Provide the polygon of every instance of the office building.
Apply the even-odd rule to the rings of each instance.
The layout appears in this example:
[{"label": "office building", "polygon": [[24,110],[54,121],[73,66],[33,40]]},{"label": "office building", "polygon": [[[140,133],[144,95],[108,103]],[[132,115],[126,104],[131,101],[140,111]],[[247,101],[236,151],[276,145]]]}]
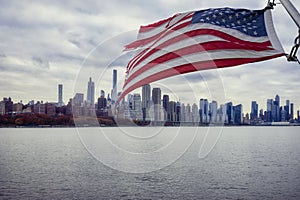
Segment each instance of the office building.
[{"label": "office building", "polygon": [[100,97],[106,98],[105,97],[105,92],[106,91],[102,90],[100,92]]},{"label": "office building", "polygon": [[95,88],[94,81],[93,83],[91,76],[89,79],[87,91],[87,101],[90,105],[94,105],[95,101]]},{"label": "office building", "polygon": [[60,107],[64,105],[63,100],[63,86],[64,85],[60,84],[58,86],[58,107]]},{"label": "office building", "polygon": [[163,100],[164,115],[164,120],[168,121],[169,119],[170,121],[169,111],[170,113],[169,104],[169,95],[163,95],[163,99],[162,102]]},{"label": "office building", "polygon": [[152,91],[152,99],[154,111],[154,121],[160,121],[162,120],[161,113],[162,115],[161,104],[161,89],[159,88],[153,88]]},{"label": "office building", "polygon": [[151,104],[151,86],[149,84],[145,84],[147,85],[142,86],[142,106],[143,120],[145,120],[149,118],[149,116],[148,112],[150,108]]},{"label": "office building", "polygon": [[118,98],[117,85],[117,71],[115,68],[113,71],[113,78],[112,87],[111,96],[112,104],[115,104]]},{"label": "office building", "polygon": [[243,123],[243,119],[242,112],[243,114],[242,105],[240,104],[236,106],[233,106],[233,111],[234,115],[233,124],[237,125],[241,125]]},{"label": "office building", "polygon": [[211,101],[213,102],[209,104],[209,109],[210,123],[216,123],[217,121],[217,112],[218,106],[217,101]]},{"label": "office building", "polygon": [[82,106],[84,101],[84,94],[82,93],[76,93],[72,101],[73,105],[80,106]]},{"label": "office building", "polygon": [[200,99],[199,107],[200,121],[201,124],[205,124],[209,123],[209,104],[207,99]]},{"label": "office building", "polygon": [[250,120],[254,121],[255,120],[258,118],[258,105],[256,101],[252,101],[251,103],[251,107]]}]

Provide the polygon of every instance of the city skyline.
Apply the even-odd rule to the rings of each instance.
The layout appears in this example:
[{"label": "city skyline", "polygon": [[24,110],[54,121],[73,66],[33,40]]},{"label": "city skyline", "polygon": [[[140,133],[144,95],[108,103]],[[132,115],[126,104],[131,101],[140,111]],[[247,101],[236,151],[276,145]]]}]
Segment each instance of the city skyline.
[{"label": "city skyline", "polygon": [[[201,97],[198,102],[200,103],[187,101],[189,102],[180,101],[180,96],[179,99],[170,98],[171,95],[167,92],[158,87],[154,87],[151,91],[151,86],[156,84],[147,84],[142,87],[135,90],[127,95],[124,99],[128,101],[131,99],[134,101],[137,97],[141,102],[137,109],[141,111],[141,116],[145,119],[147,114],[144,112],[150,108],[151,103],[156,104],[162,105],[165,110],[167,110],[169,106],[165,103],[170,101],[190,105],[196,104],[202,111],[201,115],[207,115],[208,111],[208,106],[212,106],[218,109],[218,100],[214,99],[210,99],[206,97]],[[95,83],[90,76],[87,83],[87,92],[77,92],[72,96],[67,98],[72,100],[77,104],[83,104],[85,100],[89,105],[95,105],[99,104],[99,98],[111,99],[112,104],[116,104],[112,97],[114,92],[120,94],[116,89],[117,75],[117,70],[113,68],[112,75],[112,86],[111,93],[107,92],[103,89],[99,89],[99,96],[97,95],[97,91],[95,87]],[[277,93],[274,99],[267,98],[265,101],[266,106],[262,106],[265,104],[258,104],[256,99],[249,100],[250,110],[243,109],[245,110],[241,114],[250,114],[249,118],[251,118],[253,113],[257,116],[259,116],[259,110],[271,111],[273,105],[277,106],[276,111],[272,111],[277,113],[277,116],[279,116],[280,101],[280,97]],[[58,108],[59,107],[63,106],[65,101],[63,97],[63,84],[58,84],[57,97],[57,101],[49,101],[41,99],[36,100],[32,99],[27,103],[32,105],[32,102],[57,103]],[[293,114],[294,118],[298,117],[297,112],[300,108],[298,103],[292,102],[288,99],[286,99],[286,105],[283,107],[285,112],[289,113],[289,108],[284,108],[291,106],[293,109]],[[230,103],[240,105],[245,108],[243,104],[236,102],[229,101],[225,102],[221,102],[220,106]],[[18,103],[23,103],[24,105],[28,104],[21,100],[17,100]],[[108,104],[105,99],[105,103],[101,102],[101,104]],[[155,119],[161,119],[157,115]],[[5,98],[12,98],[7,96],[2,97]],[[133,105],[135,110],[136,110],[135,105]],[[107,96],[104,96],[106,92]],[[279,121],[277,118],[275,121]]]},{"label": "city skyline", "polygon": [[[215,100],[210,100],[206,98],[201,98],[198,102],[186,102],[174,99],[167,94],[160,87],[151,87],[150,83],[141,88],[141,93],[130,93],[120,102],[119,109],[124,110],[128,109],[133,111],[128,116],[144,121],[150,119],[150,112],[153,112],[153,121],[160,121],[164,120],[175,121],[188,121],[199,122],[204,124],[224,122],[238,124],[243,124],[245,119],[252,123],[262,123],[259,121],[272,122],[280,122],[289,121],[292,119],[298,119],[300,110],[295,104],[288,99],[283,101],[278,94],[273,98],[266,99],[266,109],[259,105],[255,99],[251,100],[251,107],[250,111],[244,111],[244,104],[236,104],[236,102],[221,102],[220,104]],[[96,90],[91,77],[88,78],[86,97],[84,93],[77,93],[72,97],[69,98],[68,107],[70,103],[74,110],[78,106],[87,106],[87,108],[94,108],[97,113],[101,112],[100,117],[105,113],[104,116],[108,116],[108,110],[113,109],[116,102],[117,97],[111,98],[114,92],[120,94],[116,89],[117,75],[117,70],[113,68],[112,75],[112,86],[111,93],[107,93],[107,98],[104,90],[99,90],[99,96],[95,96]],[[52,106],[51,111],[53,114],[53,105],[59,108],[63,106],[63,84],[58,84],[57,103],[45,101],[46,107],[43,107],[41,113],[46,112],[48,104]],[[43,101],[37,101],[31,100],[28,104],[20,102],[10,108],[17,107],[20,113],[20,105],[32,105],[36,102],[39,112],[34,106],[34,112],[40,113],[41,106],[45,105]],[[3,101],[1,101],[1,113],[4,114],[6,103],[11,101],[11,98],[3,97]],[[75,116],[80,115],[73,110]],[[125,104],[129,108],[124,108]],[[27,113],[29,111],[25,109]]]}]

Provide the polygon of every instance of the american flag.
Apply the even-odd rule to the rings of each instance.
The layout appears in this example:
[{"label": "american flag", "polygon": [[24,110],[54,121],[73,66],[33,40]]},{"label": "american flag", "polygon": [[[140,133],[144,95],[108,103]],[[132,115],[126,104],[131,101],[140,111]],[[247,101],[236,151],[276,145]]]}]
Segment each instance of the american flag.
[{"label": "american flag", "polygon": [[136,55],[128,62],[126,73],[126,77],[122,93],[119,99],[121,99],[127,94],[137,88],[149,83],[162,79],[177,75],[208,69],[228,67],[249,63],[261,61],[283,56],[284,52],[275,32],[270,9],[256,10],[225,8],[217,8],[177,14],[171,17],[146,26],[141,26],[138,35],[137,40],[125,46],[125,51],[130,50],[137,50]]}]

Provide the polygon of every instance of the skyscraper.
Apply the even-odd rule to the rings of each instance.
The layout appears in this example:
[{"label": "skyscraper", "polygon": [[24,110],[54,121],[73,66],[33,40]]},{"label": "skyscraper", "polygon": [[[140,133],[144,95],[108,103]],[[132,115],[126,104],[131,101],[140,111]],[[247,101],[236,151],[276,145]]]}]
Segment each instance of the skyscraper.
[{"label": "skyscraper", "polygon": [[281,121],[280,116],[281,115],[280,110],[280,99],[279,95],[276,95],[275,97],[275,101],[272,103],[274,103],[273,108],[274,106],[272,113],[273,111],[273,121],[277,122]]},{"label": "skyscraper", "polygon": [[112,102],[113,104],[116,103],[118,97],[117,94],[117,71],[115,68],[113,71],[113,84],[111,98],[112,98]]},{"label": "skyscraper", "polygon": [[290,117],[290,100],[286,100],[286,106],[284,108],[286,115],[285,119],[286,117],[286,121],[288,121]]},{"label": "skyscraper", "polygon": [[143,120],[147,120],[145,119],[149,117],[150,116],[147,116],[148,111],[150,107],[151,101],[151,88],[149,84],[145,84],[147,85],[142,86],[142,108]]},{"label": "skyscraper", "polygon": [[153,88],[152,93],[152,100],[154,105],[158,105],[157,104],[161,105],[161,89],[159,88]]},{"label": "skyscraper", "polygon": [[200,99],[199,107],[200,111],[199,109],[200,117],[200,122],[203,124],[205,124],[209,122],[209,108],[208,110],[209,106],[208,101],[207,99]]},{"label": "skyscraper", "polygon": [[258,118],[258,105],[256,101],[252,101],[251,105],[251,109],[250,118],[252,120],[254,120]]},{"label": "skyscraper", "polygon": [[154,121],[161,121],[161,89],[159,88],[153,88],[152,91],[152,99],[154,106]]},{"label": "skyscraper", "polygon": [[106,91],[102,90],[100,92],[100,97],[104,97],[103,98],[105,97],[105,92]]},{"label": "skyscraper", "polygon": [[169,105],[170,107],[169,102],[169,95],[163,95],[163,107],[165,111],[164,114],[164,119],[166,120],[170,120],[170,110]]},{"label": "skyscraper", "polygon": [[272,122],[273,120],[273,118],[274,114],[273,116],[274,106],[273,99],[267,99],[267,105],[266,118],[267,122]]},{"label": "skyscraper", "polygon": [[242,112],[243,114],[242,105],[240,104],[236,106],[233,106],[233,111],[234,115],[232,116],[234,116],[233,121],[234,124],[238,125],[242,124]]},{"label": "skyscraper", "polygon": [[63,106],[63,86],[64,85],[60,84],[58,86],[58,105],[59,107]]},{"label": "skyscraper", "polygon": [[115,68],[113,71],[113,88],[116,88],[117,86],[117,71]]},{"label": "skyscraper", "polygon": [[133,95],[133,110],[137,111],[141,111],[141,98],[140,94],[136,93]]},{"label": "skyscraper", "polygon": [[294,118],[294,105],[292,102],[290,105],[291,109],[290,107],[290,120],[293,120]]},{"label": "skyscraper", "polygon": [[150,106],[151,98],[151,86],[149,84],[145,84],[147,85],[142,86],[142,108],[147,108],[147,110]]},{"label": "skyscraper", "polygon": [[211,101],[213,102],[209,104],[209,108],[210,120],[211,123],[216,123],[217,121],[217,113],[218,105],[217,101]]},{"label": "skyscraper", "polygon": [[233,124],[234,120],[233,106],[232,102],[230,102],[226,104],[226,109],[227,123],[229,124]]},{"label": "skyscraper", "polygon": [[94,83],[92,80],[91,76],[89,79],[87,91],[87,99],[88,103],[91,103],[89,104],[94,105],[95,101],[95,95],[94,97],[95,92],[95,88]]}]

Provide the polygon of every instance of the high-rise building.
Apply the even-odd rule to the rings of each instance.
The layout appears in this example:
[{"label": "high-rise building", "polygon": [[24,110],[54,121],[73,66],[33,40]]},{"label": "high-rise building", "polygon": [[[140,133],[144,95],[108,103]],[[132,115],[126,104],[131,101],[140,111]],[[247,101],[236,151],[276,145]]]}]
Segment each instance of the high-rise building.
[{"label": "high-rise building", "polygon": [[288,121],[290,117],[290,100],[286,100],[286,106],[284,108],[286,116],[285,117],[286,121]]},{"label": "high-rise building", "polygon": [[198,107],[196,103],[193,103],[192,107],[191,120],[193,122],[199,122],[199,111]]},{"label": "high-rise building", "polygon": [[275,97],[275,101],[273,103],[273,108],[272,112],[273,116],[273,121],[277,122],[281,121],[280,116],[281,116],[280,107],[280,99],[279,95],[276,95]]},{"label": "high-rise building", "polygon": [[105,97],[105,92],[106,91],[102,90],[100,92],[100,97],[106,98]]},{"label": "high-rise building", "polygon": [[157,104],[161,105],[161,89],[159,88],[153,88],[152,91],[152,101],[154,105],[158,105]]},{"label": "high-rise building", "polygon": [[258,105],[256,101],[252,101],[251,106],[250,120],[252,120],[252,121],[257,119],[258,117]]},{"label": "high-rise building", "polygon": [[200,104],[199,102],[200,106],[199,107],[200,111],[199,109],[200,117],[200,121],[202,124],[206,124],[209,123],[209,104],[207,99],[200,99]]},{"label": "high-rise building", "polygon": [[164,113],[164,119],[166,120],[170,120],[170,118],[169,111],[170,113],[169,109],[170,111],[169,106],[169,95],[163,95],[163,101],[162,99],[163,103],[163,107],[165,112]]},{"label": "high-rise building", "polygon": [[162,120],[161,115],[161,89],[159,88],[153,88],[152,91],[152,100],[154,108],[154,121],[160,121]]},{"label": "high-rise building", "polygon": [[117,86],[117,71],[115,68],[113,71],[113,88],[116,88]]},{"label": "high-rise building", "polygon": [[266,116],[266,120],[267,122],[271,122],[275,119],[273,119],[274,113],[273,99],[268,99],[267,102],[267,107]]},{"label": "high-rise building", "polygon": [[115,68],[113,71],[113,84],[111,98],[112,98],[112,102],[113,104],[116,103],[117,99],[118,99],[118,95],[116,94],[118,94],[117,89],[117,71]]},{"label": "high-rise building", "polygon": [[132,119],[138,119],[138,120],[142,119],[142,107],[141,107],[142,105],[141,98],[140,94],[136,93],[133,95],[132,110],[131,115]]},{"label": "high-rise building", "polygon": [[174,122],[176,121],[176,102],[172,101],[169,101],[169,105],[168,108],[169,106],[168,113],[168,120]]},{"label": "high-rise building", "polygon": [[242,124],[243,120],[242,112],[243,114],[242,105],[240,104],[238,105],[233,107],[233,111],[234,115],[232,116],[234,116],[233,123],[237,125],[238,125]]},{"label": "high-rise building", "polygon": [[63,106],[64,102],[63,104],[63,86],[64,85],[60,84],[58,86],[58,105],[59,107]]},{"label": "high-rise building", "polygon": [[147,85],[142,86],[142,106],[143,120],[146,120],[144,119],[149,118],[148,114],[147,114],[151,104],[151,86],[149,84],[145,84]]},{"label": "high-rise building", "polygon": [[226,111],[227,123],[229,124],[233,124],[234,120],[234,117],[233,106],[232,102],[230,102],[226,104]]},{"label": "high-rise building", "polygon": [[99,98],[98,99],[98,107],[97,105],[98,110],[101,110],[102,111],[106,109],[107,105],[107,99],[105,97],[101,97]]},{"label": "high-rise building", "polygon": [[[193,120],[192,117],[191,105],[188,103],[185,108],[185,113],[186,113],[185,117],[185,121],[187,122],[191,122]],[[199,115],[199,110],[198,113],[195,113]]]},{"label": "high-rise building", "polygon": [[292,102],[290,105],[291,109],[290,107],[290,120],[293,120],[294,118],[294,105]]},{"label": "high-rise building", "polygon": [[217,113],[218,105],[217,101],[211,101],[213,102],[209,104],[209,110],[210,122],[212,123],[216,123],[217,121]]},{"label": "high-rise building", "polygon": [[72,101],[73,105],[80,106],[82,106],[84,101],[84,94],[80,93],[76,93]]},{"label": "high-rise building", "polygon": [[218,113],[217,122],[223,124],[228,121],[227,114],[227,108],[226,104],[224,105],[223,103],[218,110]]},{"label": "high-rise building", "polygon": [[87,102],[92,105],[94,105],[95,101],[95,96],[94,93],[95,95],[95,90],[94,81],[93,83],[91,76],[89,79],[87,91]]},{"label": "high-rise building", "polygon": [[133,110],[137,111],[141,111],[141,98],[140,94],[136,93],[133,95]]},{"label": "high-rise building", "polygon": [[187,122],[188,115],[187,112],[187,105],[186,107],[184,103],[182,103],[181,106],[181,121],[183,122]]}]

